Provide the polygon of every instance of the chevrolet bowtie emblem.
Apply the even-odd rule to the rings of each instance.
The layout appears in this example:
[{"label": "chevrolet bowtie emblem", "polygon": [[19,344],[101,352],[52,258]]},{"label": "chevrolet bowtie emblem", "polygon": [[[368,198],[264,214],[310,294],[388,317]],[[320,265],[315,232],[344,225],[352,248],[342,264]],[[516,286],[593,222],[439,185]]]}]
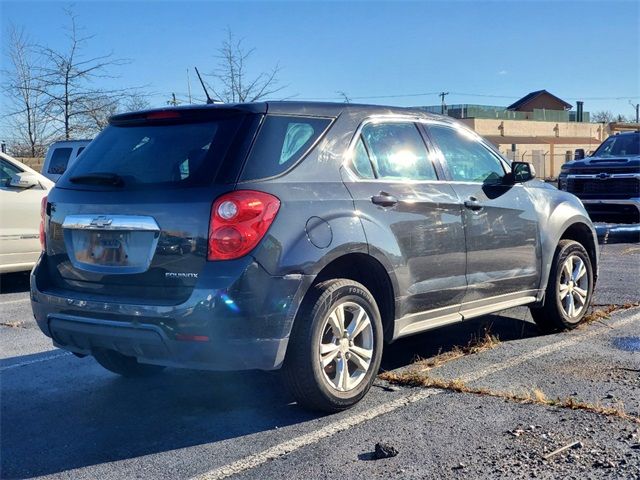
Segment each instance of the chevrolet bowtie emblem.
[{"label": "chevrolet bowtie emblem", "polygon": [[104,216],[100,216],[95,218],[90,222],[91,227],[92,226],[101,227],[105,227],[111,225],[113,220]]}]

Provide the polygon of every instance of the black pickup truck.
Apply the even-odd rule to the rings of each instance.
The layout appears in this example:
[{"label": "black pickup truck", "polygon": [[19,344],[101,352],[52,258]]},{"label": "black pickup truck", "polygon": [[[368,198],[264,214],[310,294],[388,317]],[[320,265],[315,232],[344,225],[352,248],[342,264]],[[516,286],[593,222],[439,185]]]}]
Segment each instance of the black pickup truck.
[{"label": "black pickup truck", "polygon": [[562,167],[558,180],[558,188],[569,192],[580,198],[593,221],[613,223],[640,223],[640,131],[618,133],[605,140],[591,156],[565,163]]}]

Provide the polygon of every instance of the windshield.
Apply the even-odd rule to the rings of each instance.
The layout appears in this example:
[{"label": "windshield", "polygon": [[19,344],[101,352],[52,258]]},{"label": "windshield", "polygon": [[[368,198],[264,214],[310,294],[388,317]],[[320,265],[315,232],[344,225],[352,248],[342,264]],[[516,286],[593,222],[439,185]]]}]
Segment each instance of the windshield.
[{"label": "windshield", "polygon": [[601,144],[592,156],[597,157],[631,156],[640,154],[640,133],[635,133],[633,134],[628,134],[611,136]]},{"label": "windshield", "polygon": [[64,177],[65,187],[72,188],[81,184],[100,184],[93,180],[110,176],[118,179],[121,185],[130,188],[139,188],[163,186],[184,186],[203,185],[211,183],[237,131],[243,116],[236,115],[218,119],[199,122],[162,124],[109,125],[86,149]]}]

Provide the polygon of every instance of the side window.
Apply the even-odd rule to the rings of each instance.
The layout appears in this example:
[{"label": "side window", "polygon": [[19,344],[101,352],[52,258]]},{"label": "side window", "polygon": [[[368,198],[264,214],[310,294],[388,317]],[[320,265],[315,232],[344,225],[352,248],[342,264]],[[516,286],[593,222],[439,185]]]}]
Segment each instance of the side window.
[{"label": "side window", "polygon": [[379,178],[384,179],[437,180],[437,176],[433,165],[429,159],[423,139],[414,123],[394,123],[367,124],[362,130],[362,134]]},{"label": "side window", "polygon": [[70,156],[72,152],[72,148],[56,148],[53,153],[49,164],[48,173],[53,174],[61,174],[65,172]]},{"label": "side window", "polygon": [[19,168],[4,160],[0,161],[0,186],[5,186],[3,187],[9,186],[12,177],[21,171]]},{"label": "side window", "polygon": [[330,123],[330,119],[322,118],[267,115],[259,132],[242,174],[242,180],[252,180],[270,177],[280,174],[296,164],[313,144],[323,133]]},{"label": "side window", "polygon": [[471,136],[467,136],[453,128],[435,125],[429,125],[428,130],[435,142],[439,147],[447,164],[450,173],[454,181],[489,182],[501,179],[506,174],[501,161],[484,146]]},{"label": "side window", "polygon": [[352,163],[354,169],[362,178],[371,179],[375,178],[375,176],[371,164],[369,156],[361,136],[360,136],[357,143],[353,154]]},{"label": "side window", "polygon": [[82,152],[85,148],[86,147],[81,147],[77,149],[76,157],[78,157]]}]

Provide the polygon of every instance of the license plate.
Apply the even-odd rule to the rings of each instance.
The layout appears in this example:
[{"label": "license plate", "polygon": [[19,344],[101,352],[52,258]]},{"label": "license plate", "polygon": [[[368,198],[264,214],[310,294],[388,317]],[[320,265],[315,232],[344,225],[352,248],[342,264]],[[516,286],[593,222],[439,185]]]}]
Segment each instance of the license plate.
[{"label": "license plate", "polygon": [[130,232],[106,232],[76,231],[74,233],[76,248],[76,259],[84,263],[109,266],[125,266],[129,265],[129,250]]}]

